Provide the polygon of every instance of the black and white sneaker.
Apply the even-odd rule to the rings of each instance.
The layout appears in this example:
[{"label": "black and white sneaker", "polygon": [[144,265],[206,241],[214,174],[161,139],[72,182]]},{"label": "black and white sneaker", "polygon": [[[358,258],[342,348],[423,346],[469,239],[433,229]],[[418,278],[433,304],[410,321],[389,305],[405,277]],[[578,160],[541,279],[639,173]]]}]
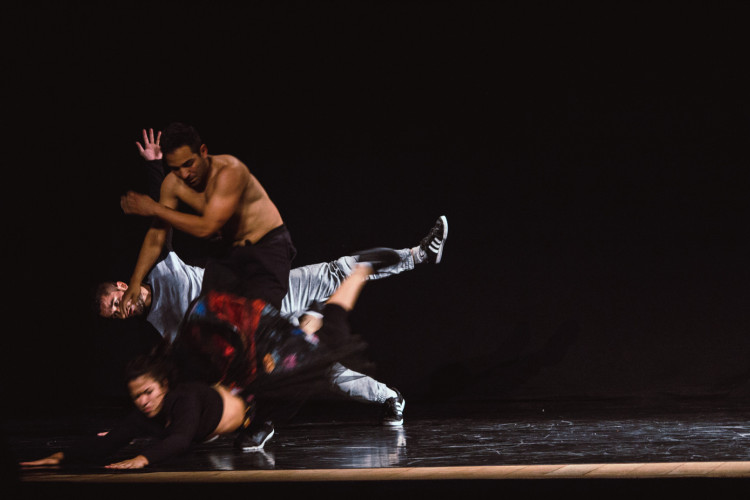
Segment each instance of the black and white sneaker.
[{"label": "black and white sneaker", "polygon": [[405,406],[405,400],[399,391],[394,388],[390,388],[397,393],[397,397],[388,398],[385,402],[381,421],[383,425],[390,426],[401,426],[403,423],[403,413]]},{"label": "black and white sneaker", "polygon": [[440,263],[445,243],[448,233],[448,225],[446,216],[440,216],[430,231],[421,241],[418,248],[423,261],[427,259],[427,262],[436,264]]},{"label": "black and white sneaker", "polygon": [[256,451],[262,450],[265,444],[274,434],[274,427],[272,422],[264,422],[257,426],[252,424],[246,429],[241,430],[235,440],[235,447],[240,449],[245,452]]}]

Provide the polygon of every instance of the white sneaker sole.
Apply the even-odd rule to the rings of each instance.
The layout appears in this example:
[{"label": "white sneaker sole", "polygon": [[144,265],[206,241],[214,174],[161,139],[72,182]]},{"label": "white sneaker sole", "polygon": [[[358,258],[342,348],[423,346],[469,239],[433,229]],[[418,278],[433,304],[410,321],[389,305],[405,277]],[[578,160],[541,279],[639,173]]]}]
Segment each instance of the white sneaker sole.
[{"label": "white sneaker sole", "polygon": [[254,446],[243,446],[242,449],[244,451],[257,451],[262,450],[266,442],[274,435],[275,431],[275,429],[269,433],[260,445]]},{"label": "white sneaker sole", "polygon": [[436,251],[437,255],[436,254],[435,264],[441,263],[442,254],[446,239],[447,239],[448,229],[448,225],[446,216],[440,216],[439,220],[441,220],[443,224],[443,233],[441,243],[437,249],[432,249],[432,243],[430,244],[430,248],[435,251]]},{"label": "white sneaker sole", "polygon": [[390,427],[401,426],[403,425],[403,419],[399,420],[401,421],[383,421],[382,425]]}]

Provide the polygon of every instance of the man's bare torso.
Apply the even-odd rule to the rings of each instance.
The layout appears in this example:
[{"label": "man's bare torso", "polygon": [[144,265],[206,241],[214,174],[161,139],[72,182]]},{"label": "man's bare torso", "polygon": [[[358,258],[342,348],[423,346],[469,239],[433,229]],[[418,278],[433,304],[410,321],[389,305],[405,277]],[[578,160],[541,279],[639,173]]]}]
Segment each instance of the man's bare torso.
[{"label": "man's bare torso", "polygon": [[236,245],[243,244],[246,240],[255,243],[271,230],[283,224],[283,220],[277,208],[270,198],[262,185],[243,163],[233,156],[229,155],[215,155],[209,157],[211,168],[203,191],[196,191],[180,179],[176,177],[175,195],[182,201],[200,213],[204,212],[206,205],[210,203],[216,189],[217,181],[225,169],[233,169],[238,175],[241,186],[241,193],[236,209],[220,230],[222,238]]}]

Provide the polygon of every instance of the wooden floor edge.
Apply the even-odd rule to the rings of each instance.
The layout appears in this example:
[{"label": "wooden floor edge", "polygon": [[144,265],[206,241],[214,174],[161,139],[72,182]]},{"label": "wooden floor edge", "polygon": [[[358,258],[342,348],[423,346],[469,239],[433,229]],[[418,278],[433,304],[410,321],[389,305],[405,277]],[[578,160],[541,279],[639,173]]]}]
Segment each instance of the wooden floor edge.
[{"label": "wooden floor edge", "polygon": [[528,465],[425,467],[340,469],[268,470],[194,471],[166,472],[130,471],[94,474],[58,473],[38,470],[23,472],[20,478],[21,482],[139,483],[187,483],[256,482],[375,481],[430,480],[465,480],[510,479],[599,478],[603,479],[704,477],[709,478],[750,478],[750,461],[734,462],[689,462]]}]

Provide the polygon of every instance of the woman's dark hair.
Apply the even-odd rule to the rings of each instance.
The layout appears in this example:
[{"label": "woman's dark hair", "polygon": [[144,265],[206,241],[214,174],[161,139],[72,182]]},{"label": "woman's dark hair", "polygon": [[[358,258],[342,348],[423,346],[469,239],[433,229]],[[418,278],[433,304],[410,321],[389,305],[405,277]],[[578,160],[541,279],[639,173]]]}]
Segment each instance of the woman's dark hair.
[{"label": "woman's dark hair", "polygon": [[189,146],[193,153],[198,153],[203,143],[197,131],[192,126],[177,122],[173,122],[166,127],[162,134],[160,141],[160,146],[162,153],[170,153],[185,145]]},{"label": "woman's dark hair", "polygon": [[143,375],[147,375],[160,382],[166,380],[170,386],[174,385],[176,378],[176,372],[174,364],[169,356],[163,350],[157,346],[150,353],[139,355],[127,363],[124,375],[125,381],[129,382]]}]

